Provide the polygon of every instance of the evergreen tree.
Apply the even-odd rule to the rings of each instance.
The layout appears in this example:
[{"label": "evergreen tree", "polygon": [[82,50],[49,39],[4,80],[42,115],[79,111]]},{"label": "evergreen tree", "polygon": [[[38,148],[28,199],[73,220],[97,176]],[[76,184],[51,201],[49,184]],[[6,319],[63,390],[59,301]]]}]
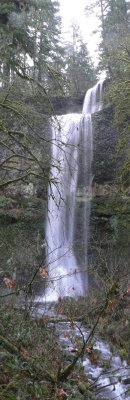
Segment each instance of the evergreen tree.
[{"label": "evergreen tree", "polygon": [[[4,8],[2,2],[0,11],[2,15],[3,9],[7,16],[7,20],[1,20],[0,34],[1,58],[1,83],[2,89],[0,93],[0,108],[1,112],[0,125],[0,151],[2,155],[2,162],[1,187],[7,187],[10,181],[16,182],[20,180],[26,179],[26,183],[39,172],[39,178],[48,183],[48,165],[49,159],[47,151],[44,147],[46,132],[47,114],[52,113],[51,101],[49,99],[49,93],[59,87],[60,61],[60,48],[59,44],[60,28],[60,21],[58,13],[59,5],[57,1],[47,0],[35,0],[30,6],[21,8],[17,7],[16,2],[5,1]],[[39,106],[44,105],[45,115],[39,113]]]},{"label": "evergreen tree", "polygon": [[113,77],[120,74],[120,52],[122,45],[126,42],[126,38],[129,34],[129,30],[130,28],[129,23],[129,19],[130,1],[122,0],[96,0],[90,3],[89,7],[86,7],[86,12],[93,12],[95,5],[98,11],[100,22],[101,42],[99,47],[100,59],[99,70],[105,69],[108,73],[108,77]]},{"label": "evergreen tree", "polygon": [[121,169],[118,172],[118,180],[122,189],[125,188],[125,192],[129,191],[130,173],[129,144],[129,128],[130,112],[129,108],[130,98],[130,82],[129,78],[130,74],[130,40],[129,36],[130,26],[130,1],[120,0],[95,0],[95,2],[90,4],[89,9],[87,6],[87,12],[92,12],[94,6],[98,7],[101,25],[100,24],[101,34],[101,44],[99,49],[100,55],[99,71],[104,70],[107,72],[107,76],[111,78],[105,95],[106,103],[110,102],[113,104],[114,116],[114,121],[120,133],[120,138],[118,142],[118,148],[122,161]]},{"label": "evergreen tree", "polygon": [[66,62],[65,66],[66,74],[69,84],[69,90],[71,94],[84,94],[87,89],[92,85],[95,79],[94,67],[90,57],[89,54],[86,43],[84,43],[80,32],[79,26],[75,22],[72,26],[72,41],[66,45],[66,56],[65,60]]},{"label": "evergreen tree", "polygon": [[27,24],[27,14],[30,9],[30,1],[28,0],[26,2],[11,0],[6,1],[2,0],[0,6],[0,34],[1,56],[1,80],[4,87],[6,81],[6,86],[13,76],[17,66],[21,63],[21,65],[25,65],[25,60],[26,54],[32,57],[33,51],[33,44],[31,35],[29,31],[29,27]]},{"label": "evergreen tree", "polygon": [[[60,76],[62,65],[63,54],[64,52],[60,44],[61,24],[61,20],[59,14],[59,2],[50,0],[36,0],[36,11],[32,10],[31,18],[32,28],[34,32],[34,48],[33,61],[32,74],[35,79],[38,79],[39,82],[44,82],[47,89],[55,86],[57,81]],[[53,84],[55,80],[55,85]]]},{"label": "evergreen tree", "polygon": [[113,77],[120,74],[120,64],[119,60],[120,56],[120,50],[129,31],[129,20],[128,16],[129,4],[130,2],[126,2],[125,0],[100,0],[101,23],[102,33],[102,40],[100,48],[101,56],[101,61],[100,65],[104,68],[106,66],[110,77]]},{"label": "evergreen tree", "polygon": [[32,2],[29,0],[21,2],[22,1],[9,1],[1,2],[0,9],[0,32],[1,54],[1,80],[6,83],[6,87],[11,78],[16,73],[24,77],[26,74],[30,78],[37,80],[42,83],[47,90],[51,88],[58,88],[62,64],[62,60],[63,50],[60,44],[60,25],[61,23],[59,15],[59,2],[51,0],[35,0]]}]

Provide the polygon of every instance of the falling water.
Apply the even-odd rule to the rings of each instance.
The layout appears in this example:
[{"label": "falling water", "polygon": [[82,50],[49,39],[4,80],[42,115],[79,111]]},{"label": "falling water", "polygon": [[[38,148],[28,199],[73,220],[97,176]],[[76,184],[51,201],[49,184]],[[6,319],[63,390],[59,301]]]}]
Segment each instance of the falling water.
[{"label": "falling water", "polygon": [[[61,297],[69,296],[72,297],[85,296],[87,292],[87,246],[89,218],[89,195],[91,183],[92,141],[92,130],[91,113],[98,112],[101,108],[101,97],[103,81],[96,84],[93,88],[88,91],[85,97],[82,114],[70,114],[54,117],[51,119],[52,141],[52,151],[51,170],[50,174],[51,182],[48,192],[48,211],[46,229],[46,239],[47,249],[46,256],[48,268],[48,274],[47,287],[43,299],[47,301],[56,301]],[[78,262],[75,255],[74,250],[75,216],[75,208],[79,167],[78,163],[79,159],[79,148],[82,141],[83,187],[84,206],[83,213],[83,220],[84,252],[83,256],[84,260],[81,267]]]}]

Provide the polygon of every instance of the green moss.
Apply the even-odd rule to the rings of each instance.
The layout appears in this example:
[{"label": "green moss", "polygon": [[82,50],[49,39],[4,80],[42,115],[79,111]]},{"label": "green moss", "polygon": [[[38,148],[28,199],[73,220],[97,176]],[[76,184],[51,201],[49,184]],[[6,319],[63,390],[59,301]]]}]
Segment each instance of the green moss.
[{"label": "green moss", "polygon": [[121,358],[121,360],[125,360],[127,357],[127,352],[125,348],[121,348],[119,351],[119,354]]},{"label": "green moss", "polygon": [[91,220],[96,217],[100,226],[100,230],[104,231],[104,234],[110,234],[110,240],[113,245],[117,245],[123,248],[129,247],[130,243],[129,241],[130,239],[129,233],[130,231],[130,202],[128,197],[124,198],[121,196],[113,195],[115,196],[106,197],[102,196],[98,198],[94,198],[91,202]]},{"label": "green moss", "polygon": [[7,207],[7,208],[10,207],[14,206],[16,203],[17,202],[13,199],[9,197],[4,196],[0,196],[0,208]]}]

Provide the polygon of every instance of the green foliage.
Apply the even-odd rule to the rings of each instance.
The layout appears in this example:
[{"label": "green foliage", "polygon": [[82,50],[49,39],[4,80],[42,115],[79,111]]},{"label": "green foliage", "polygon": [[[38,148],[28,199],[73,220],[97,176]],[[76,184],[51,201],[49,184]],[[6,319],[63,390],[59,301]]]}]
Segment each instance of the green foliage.
[{"label": "green foliage", "polygon": [[[32,57],[33,44],[32,40],[27,23],[27,16],[26,11],[27,7],[24,7],[24,1],[22,9],[21,4],[23,2],[13,1],[5,1],[0,4],[0,11],[1,21],[0,34],[1,58],[1,64],[3,68],[1,70],[1,79],[4,87],[4,80],[8,81],[10,73],[14,72],[15,68],[20,61],[23,62],[23,59],[26,53]],[[7,16],[7,23],[2,22],[2,16]],[[27,0],[26,5],[27,6],[28,2]]]},{"label": "green foliage", "polygon": [[16,201],[11,198],[3,196],[0,196],[0,208],[7,207],[7,208],[13,205],[14,204],[16,204]]},{"label": "green foliage", "polygon": [[[33,396],[33,399],[44,398],[50,398],[52,389],[51,384],[45,375],[45,369],[49,370],[51,364],[51,369],[53,369],[52,364],[52,347],[55,352],[56,338],[47,328],[46,323],[40,324],[39,320],[28,320],[24,318],[24,314],[15,313],[13,305],[11,310],[10,305],[4,316],[4,321],[1,317],[2,329],[8,339],[7,343],[0,338],[0,379],[1,389],[0,398],[4,400],[8,398],[12,400],[18,396],[20,400],[27,399]],[[13,349],[13,342],[17,347],[17,354]],[[12,352],[8,348],[8,343],[11,343],[12,347]],[[7,330],[8,328],[9,335],[7,335]],[[1,307],[0,313],[2,313],[2,309]]]},{"label": "green foliage", "polygon": [[63,50],[60,44],[60,28],[59,5],[58,1],[47,0],[49,1],[34,0],[33,2],[6,2],[0,5],[0,15],[6,14],[8,18],[8,23],[1,24],[0,34],[1,56],[1,78],[3,86],[7,86],[7,84],[14,76],[22,71],[22,76],[28,75],[34,79],[43,82],[44,87],[48,89],[52,87],[59,88],[58,82],[62,81],[61,72]]},{"label": "green foliage", "polygon": [[[11,303],[7,301],[6,304],[7,307],[3,317],[3,307],[1,303],[0,312],[2,331],[0,338],[0,400],[11,399],[16,399],[16,395],[20,400],[29,399],[37,400],[40,398],[51,400],[53,398],[58,400],[62,399],[63,394],[73,399],[80,399],[89,393],[90,398],[94,398],[91,389],[88,393],[89,385],[87,377],[80,365],[75,368],[75,372],[71,371],[71,378],[63,382],[59,380],[61,368],[67,371],[69,365],[66,361],[66,356],[61,349],[61,345],[58,342],[58,336],[55,329],[55,325],[50,322],[48,316],[44,315],[40,318],[35,318],[31,319],[26,317],[24,310],[15,312],[15,301]],[[73,335],[73,328],[72,330],[72,337]]]},{"label": "green foliage", "polygon": [[92,2],[90,0],[90,5],[86,7],[86,13],[92,13],[96,6],[98,18],[99,16],[100,25],[101,41],[99,47],[99,51],[100,61],[98,67],[98,71],[104,70],[107,72],[107,76],[114,78],[118,75],[119,78],[120,72],[120,65],[119,58],[120,50],[122,46],[125,36],[129,36],[129,21],[130,1],[122,0],[96,0]]},{"label": "green foliage", "polygon": [[127,352],[125,348],[121,348],[119,353],[121,358],[121,360],[125,360],[127,356]]},{"label": "green foliage", "polygon": [[[130,163],[129,159],[130,149],[129,133],[130,127],[130,112],[129,108],[130,96],[130,83],[129,79],[130,67],[130,58],[129,53],[130,43],[128,39],[126,44],[125,41],[120,50],[119,58],[117,61],[120,67],[120,76],[117,75],[114,81],[111,82],[106,93],[106,100],[112,102],[114,107],[114,122],[118,130],[119,134],[119,138],[117,146],[117,156],[122,160],[122,164],[117,174],[118,180],[119,185],[123,187],[126,191],[126,195],[129,187],[130,181]],[[115,63],[118,56],[115,53]]]},{"label": "green foliage", "polygon": [[66,74],[69,84],[69,90],[70,94],[75,95],[84,94],[88,88],[90,88],[93,84],[95,80],[95,78],[94,67],[89,54],[86,43],[84,43],[84,42],[81,35],[80,30],[77,24],[73,24],[71,28],[72,30],[72,40],[66,45],[65,68]]},{"label": "green foliage", "polygon": [[112,229],[112,230],[114,233],[114,238],[117,238],[118,236],[118,231],[119,229],[117,216],[114,216],[110,218],[110,225]]},{"label": "green foliage", "polygon": [[60,32],[61,24],[61,20],[59,14],[59,2],[50,0],[46,2],[47,1],[36,0],[36,10],[32,10],[32,11],[29,17],[29,23],[34,33],[33,36],[34,45],[33,60],[33,65],[30,69],[30,73],[36,80],[37,78],[39,82],[43,82],[46,88],[54,93],[54,90],[59,89],[60,85],[60,81],[62,82],[62,78],[61,69],[63,65],[63,58],[64,50],[61,46]]},{"label": "green foliage", "polygon": [[[120,157],[121,163],[121,168],[117,170],[118,181],[118,185],[124,189],[125,193],[129,192],[130,176],[130,168],[129,155],[130,147],[129,140],[130,118],[129,101],[130,103],[130,82],[129,78],[130,74],[130,42],[129,38],[130,22],[129,14],[130,10],[130,1],[122,0],[95,0],[94,5],[98,6],[101,29],[101,42],[99,47],[100,51],[100,61],[98,67],[98,73],[105,70],[110,81],[107,87],[105,99],[107,104],[111,102],[113,104],[114,114],[114,122],[120,134],[117,147],[117,156]],[[92,9],[92,3],[90,3],[91,7]]]}]

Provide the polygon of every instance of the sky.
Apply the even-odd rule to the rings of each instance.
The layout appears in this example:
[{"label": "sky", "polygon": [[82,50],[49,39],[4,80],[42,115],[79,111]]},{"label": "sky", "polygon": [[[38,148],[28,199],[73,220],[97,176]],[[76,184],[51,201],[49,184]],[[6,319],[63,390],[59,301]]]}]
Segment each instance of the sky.
[{"label": "sky", "polygon": [[87,43],[89,52],[92,57],[96,65],[98,57],[97,54],[98,44],[100,40],[100,34],[98,33],[95,34],[93,33],[97,28],[99,24],[97,13],[98,11],[95,6],[94,8],[94,12],[89,16],[85,15],[85,14],[84,10],[85,6],[90,4],[90,0],[60,0],[60,7],[62,19],[62,24],[63,36],[66,41],[69,40],[70,36],[70,25],[75,21],[79,24],[83,39],[86,43]]}]

